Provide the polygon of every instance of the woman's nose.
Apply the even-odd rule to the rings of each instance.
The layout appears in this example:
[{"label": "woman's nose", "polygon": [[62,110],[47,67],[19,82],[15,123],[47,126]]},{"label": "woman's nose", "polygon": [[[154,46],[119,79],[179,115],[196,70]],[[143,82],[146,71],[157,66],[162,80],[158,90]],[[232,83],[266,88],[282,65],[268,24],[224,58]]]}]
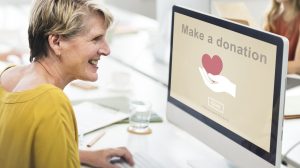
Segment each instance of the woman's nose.
[{"label": "woman's nose", "polygon": [[102,55],[106,56],[110,54],[110,48],[107,42],[106,41],[102,43],[98,51],[99,56],[100,55]]}]

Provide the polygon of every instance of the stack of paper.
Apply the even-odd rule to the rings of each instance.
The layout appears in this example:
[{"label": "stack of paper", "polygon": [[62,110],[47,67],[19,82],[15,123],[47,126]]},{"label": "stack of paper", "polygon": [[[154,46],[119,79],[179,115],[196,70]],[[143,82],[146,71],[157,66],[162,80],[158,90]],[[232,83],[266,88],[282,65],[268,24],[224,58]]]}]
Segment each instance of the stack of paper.
[{"label": "stack of paper", "polygon": [[125,113],[118,110],[107,107],[101,106],[97,104],[89,102],[84,102],[74,106],[75,115],[76,117],[78,129],[78,133],[81,134],[85,134],[93,131],[107,126],[125,119],[128,118],[128,114]]},{"label": "stack of paper", "polygon": [[284,118],[287,119],[291,119],[300,118],[300,113],[299,109],[300,105],[299,102],[300,98],[300,94],[299,96],[288,96],[286,97],[284,113]]}]

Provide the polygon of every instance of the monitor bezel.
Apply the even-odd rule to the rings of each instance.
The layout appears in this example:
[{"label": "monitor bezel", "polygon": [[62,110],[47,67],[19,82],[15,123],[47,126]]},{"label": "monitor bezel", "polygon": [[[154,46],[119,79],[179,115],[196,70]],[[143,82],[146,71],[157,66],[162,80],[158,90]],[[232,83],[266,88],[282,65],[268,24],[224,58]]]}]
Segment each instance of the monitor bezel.
[{"label": "monitor bezel", "polygon": [[[169,81],[168,90],[168,102],[179,108],[207,125],[215,130],[256,155],[265,160],[275,166],[278,152],[278,144],[279,135],[281,137],[279,126],[281,125],[280,112],[281,109],[280,104],[285,100],[281,98],[285,95],[283,90],[285,83],[282,82],[285,74],[287,73],[282,70],[283,62],[286,62],[282,56],[284,52],[284,42],[283,38],[272,34],[261,31],[227,20],[219,18],[206,14],[178,6],[174,5],[172,12],[171,38],[170,51]],[[276,67],[274,76],[275,80],[273,94],[274,92],[273,101],[272,122],[271,133],[270,148],[270,152],[268,152],[259,147],[231,131],[217,123],[198,112],[179,101],[172,97],[170,94],[172,83],[171,84],[172,68],[173,38],[174,24],[174,13],[178,13],[212,24],[217,25],[223,28],[239,33],[241,33],[248,36],[277,46],[276,57]]]}]

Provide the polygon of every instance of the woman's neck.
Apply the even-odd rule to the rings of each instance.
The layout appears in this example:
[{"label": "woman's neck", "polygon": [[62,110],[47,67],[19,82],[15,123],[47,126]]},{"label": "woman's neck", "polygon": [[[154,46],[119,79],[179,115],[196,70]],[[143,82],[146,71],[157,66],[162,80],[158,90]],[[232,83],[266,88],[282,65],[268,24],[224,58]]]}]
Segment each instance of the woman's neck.
[{"label": "woman's neck", "polygon": [[52,57],[47,57],[35,61],[32,63],[36,64],[37,71],[41,74],[44,79],[46,83],[49,83],[54,85],[62,89],[64,89],[65,86],[73,80],[72,78],[65,75],[63,69],[62,65],[59,61],[58,58]]}]

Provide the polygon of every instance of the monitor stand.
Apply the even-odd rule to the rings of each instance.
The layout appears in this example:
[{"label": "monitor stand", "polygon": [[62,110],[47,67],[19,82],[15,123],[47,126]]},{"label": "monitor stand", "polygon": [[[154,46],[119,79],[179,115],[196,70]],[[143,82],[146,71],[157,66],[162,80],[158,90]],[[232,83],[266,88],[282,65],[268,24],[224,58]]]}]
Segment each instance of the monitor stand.
[{"label": "monitor stand", "polygon": [[192,160],[187,160],[187,165],[191,168],[238,168],[230,163],[230,162],[223,158],[223,159],[218,158],[214,159],[210,158],[200,158],[202,159]]}]

